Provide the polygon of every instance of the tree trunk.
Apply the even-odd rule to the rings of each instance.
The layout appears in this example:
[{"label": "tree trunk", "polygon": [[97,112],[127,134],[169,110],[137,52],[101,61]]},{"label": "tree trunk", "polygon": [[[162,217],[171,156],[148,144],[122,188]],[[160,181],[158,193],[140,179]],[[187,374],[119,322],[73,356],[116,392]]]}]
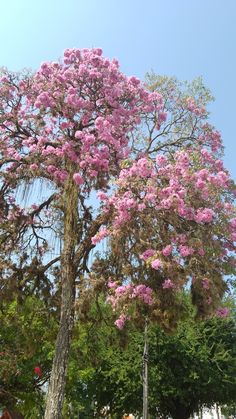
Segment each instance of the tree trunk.
[{"label": "tree trunk", "polygon": [[45,419],[60,419],[62,414],[63,403],[69,355],[71,336],[74,320],[75,286],[75,281],[76,269],[74,261],[75,250],[77,241],[76,235],[78,195],[77,187],[73,181],[71,174],[65,185],[64,194],[64,245],[61,257],[61,279],[62,283],[61,306],[61,310],[60,321],[55,350],[47,397],[46,402]]},{"label": "tree trunk", "polygon": [[148,339],[147,332],[148,328],[147,323],[147,319],[145,322],[144,339],[144,343],[143,362],[143,419],[148,419]]}]

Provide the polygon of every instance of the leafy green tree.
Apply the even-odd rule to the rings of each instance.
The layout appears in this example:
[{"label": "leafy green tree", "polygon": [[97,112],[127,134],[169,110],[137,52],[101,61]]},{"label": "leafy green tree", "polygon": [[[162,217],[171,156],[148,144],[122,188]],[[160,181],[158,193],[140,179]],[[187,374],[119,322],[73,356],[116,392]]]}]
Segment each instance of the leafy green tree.
[{"label": "leafy green tree", "polygon": [[[87,295],[80,299],[79,305],[76,309],[76,313],[80,320],[77,320],[73,335],[66,390],[66,396],[62,414],[63,418],[80,416],[81,419],[102,418],[107,407],[112,419],[118,419],[125,413],[133,412],[140,418],[142,410],[142,361],[144,337],[143,326],[138,319],[136,325],[128,323],[123,330],[118,330],[114,325],[115,317],[109,305],[105,304],[102,298],[94,298],[89,289]],[[158,415],[165,418],[171,415],[174,419],[184,419],[203,405],[210,406],[214,403],[234,405],[236,390],[236,327],[234,318],[224,319],[214,318],[196,323],[191,312],[189,317],[179,324],[176,334],[165,334],[158,326],[149,325],[149,409],[151,417]],[[0,366],[0,407],[16,407],[29,419],[42,417],[45,400],[45,392],[44,383],[48,381],[57,327],[54,310],[50,310],[42,301],[34,297],[28,297],[21,303],[14,301],[1,304],[0,321],[0,339],[1,343]],[[38,366],[42,372],[39,376],[34,368]]]},{"label": "leafy green tree", "polygon": [[[166,334],[158,327],[153,325],[149,327],[149,410],[152,418],[158,414],[164,418],[170,416],[175,419],[187,419],[193,413],[203,406],[211,406],[215,403],[222,404],[233,403],[236,399],[236,328],[235,319],[221,319],[216,317],[203,321],[195,322],[193,314],[179,325],[176,334]],[[69,380],[67,388],[67,400],[71,407],[77,403],[77,410],[83,412],[82,417],[89,418],[93,416],[100,417],[105,406],[109,406],[109,410],[112,418],[120,418],[124,413],[134,412],[139,418],[142,413],[142,361],[144,334],[142,330],[129,326],[121,331],[115,329],[112,325],[108,307],[102,307],[106,322],[99,323],[98,313],[94,308],[94,314],[89,320],[87,324],[78,323],[73,343],[72,357],[69,369]]]},{"label": "leafy green tree", "polygon": [[55,317],[55,312],[45,305],[43,301],[33,296],[28,296],[22,302],[15,299],[9,302],[1,302],[0,311],[0,408],[9,408],[17,406],[18,410],[25,414],[27,418],[35,418],[42,417],[45,391],[43,391],[43,385],[48,381],[52,359],[55,339],[58,326]]}]

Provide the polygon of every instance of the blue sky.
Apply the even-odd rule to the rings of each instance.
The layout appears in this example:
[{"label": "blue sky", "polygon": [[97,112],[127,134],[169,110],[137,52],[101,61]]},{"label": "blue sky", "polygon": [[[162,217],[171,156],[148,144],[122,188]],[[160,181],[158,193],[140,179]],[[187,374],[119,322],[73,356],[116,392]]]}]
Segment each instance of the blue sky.
[{"label": "blue sky", "polygon": [[211,120],[222,133],[225,146],[225,161],[234,178],[236,178],[236,167],[234,155],[236,154],[235,128],[236,110],[235,104],[236,92],[236,0],[118,0],[10,0],[1,2],[0,17],[0,66],[6,66],[12,70],[19,70],[25,67],[36,69],[43,61],[59,59],[64,49],[70,47],[101,47],[106,56],[119,58],[122,70],[127,74],[143,78],[146,72],[152,69],[158,74],[173,75],[182,80],[191,80],[200,75],[217,99],[211,107]]}]

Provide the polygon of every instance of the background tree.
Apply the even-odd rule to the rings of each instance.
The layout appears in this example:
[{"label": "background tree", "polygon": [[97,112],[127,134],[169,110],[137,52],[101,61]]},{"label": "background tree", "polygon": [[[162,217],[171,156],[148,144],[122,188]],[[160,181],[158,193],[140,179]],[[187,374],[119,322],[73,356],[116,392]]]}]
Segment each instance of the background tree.
[{"label": "background tree", "polygon": [[[175,334],[166,334],[158,326],[152,325],[149,329],[149,408],[151,416],[156,417],[157,413],[164,418],[171,416],[173,419],[186,418],[204,406],[211,407],[216,403],[220,405],[235,403],[236,385],[235,375],[236,369],[236,331],[235,316],[224,319],[216,317],[198,322],[194,321],[194,313],[187,302],[189,314],[179,325]],[[69,369],[69,380],[67,390],[67,397],[72,405],[78,403],[77,408],[81,410],[82,417],[100,417],[104,407],[108,406],[112,418],[119,418],[125,413],[131,412],[139,417],[142,417],[142,357],[144,338],[144,332],[129,324],[121,331],[117,330],[112,326],[113,316],[108,307],[100,301],[100,310],[103,314],[103,321],[99,320],[99,312],[95,304],[87,315],[87,322],[77,323],[75,339],[73,341],[72,359]],[[81,399],[81,388],[84,388],[84,395]]]},{"label": "background tree", "polygon": [[[149,91],[134,77],[127,78],[119,70],[117,60],[110,61],[102,57],[100,49],[88,50],[67,50],[61,63],[44,63],[36,74],[16,75],[3,70],[0,86],[1,243],[2,283],[8,283],[20,273],[24,274],[19,283],[25,287],[28,282],[50,284],[50,292],[61,291],[61,317],[49,389],[45,418],[59,418],[61,414],[71,335],[74,318],[75,286],[77,282],[91,286],[95,278],[101,283],[108,284],[111,292],[110,301],[120,315],[116,323],[120,329],[136,309],[140,308],[141,320],[144,312],[168,329],[173,329],[184,310],[182,291],[186,284],[191,282],[193,301],[197,306],[199,315],[204,316],[216,312],[226,287],[225,276],[234,273],[233,254],[236,222],[233,206],[233,185],[222,161],[222,145],[220,135],[207,121],[208,114],[205,108],[209,95],[201,85],[192,85],[184,90],[176,81],[152,77]],[[95,263],[88,262],[92,249],[107,236],[107,254]],[[167,95],[159,94],[161,88]],[[96,190],[99,199],[95,200]]]},{"label": "background tree", "polygon": [[0,307],[0,345],[1,349],[0,356],[0,408],[13,408],[16,406],[20,412],[30,418],[37,418],[42,417],[44,409],[45,387],[43,391],[43,384],[48,382],[50,372],[56,334],[58,329],[55,314],[55,310],[50,309],[43,301],[34,296],[29,296],[20,301],[13,298],[12,301],[1,302]]},{"label": "background tree", "polygon": [[[235,376],[236,364],[235,357],[236,339],[235,319],[232,315],[228,319],[214,318],[195,323],[193,311],[186,297],[186,318],[179,325],[175,334],[166,334],[156,325],[149,326],[149,409],[151,415],[168,416],[186,418],[203,406],[211,407],[214,403],[231,405],[235,404],[236,385]],[[68,371],[68,378],[62,417],[74,417],[79,414],[81,418],[103,417],[108,407],[111,418],[119,418],[125,413],[133,412],[138,416],[142,416],[142,357],[144,338],[144,332],[139,320],[136,325],[129,323],[121,331],[114,326],[115,315],[102,296],[93,296],[91,288],[79,301],[76,310],[80,320],[76,322],[73,334]],[[0,319],[1,333],[0,381],[1,385],[1,407],[15,407],[28,418],[42,418],[45,401],[45,387],[43,383],[48,382],[55,338],[57,330],[55,315],[40,301],[33,297],[27,297],[22,303],[12,302],[3,303]]]}]

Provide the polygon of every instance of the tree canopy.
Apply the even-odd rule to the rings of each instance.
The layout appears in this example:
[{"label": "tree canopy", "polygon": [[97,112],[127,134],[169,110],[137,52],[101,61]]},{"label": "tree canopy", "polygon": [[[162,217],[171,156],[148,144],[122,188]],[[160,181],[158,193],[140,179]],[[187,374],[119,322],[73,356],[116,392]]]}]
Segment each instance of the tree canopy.
[{"label": "tree canopy", "polygon": [[[231,406],[235,402],[236,386],[236,330],[235,319],[232,315],[226,319],[213,318],[196,322],[192,309],[187,301],[189,313],[179,325],[175,333],[167,334],[157,325],[150,324],[148,333],[149,353],[149,412],[154,417],[157,413],[164,418],[169,417],[185,419],[205,405],[209,407],[215,403]],[[123,414],[132,412],[138,416],[142,416],[142,366],[144,335],[143,327],[128,323],[121,331],[114,326],[114,316],[109,305],[104,302],[104,298],[100,296],[97,303],[91,296],[90,306],[86,313],[86,318],[82,318],[76,322],[72,340],[64,405],[62,417],[74,417],[79,414],[81,418],[102,417],[104,411],[109,412],[112,418],[119,419]],[[4,314],[0,315],[1,344],[0,373],[1,402],[0,406],[12,408],[16,408],[27,417],[41,418],[45,402],[45,387],[43,383],[48,381],[57,327],[54,314],[49,315],[48,310],[35,298],[27,297],[23,304],[18,302],[4,304]]]},{"label": "tree canopy", "polygon": [[[227,310],[221,307],[221,300],[227,287],[227,279],[236,272],[233,258],[236,222],[233,204],[235,188],[223,163],[223,147],[220,133],[209,123],[207,104],[211,97],[200,80],[184,85],[173,79],[148,75],[147,83],[143,84],[134,76],[128,77],[121,73],[117,60],[104,59],[101,49],[65,50],[63,61],[42,64],[36,73],[13,74],[4,68],[1,73],[0,88],[0,230],[1,293],[5,297],[9,296],[11,287],[19,293],[40,290],[41,296],[58,297],[61,314],[45,415],[46,419],[60,418],[63,404],[63,398],[75,309],[75,287],[92,287],[96,282],[110,291],[109,301],[117,314],[116,325],[121,329],[129,319],[150,317],[168,330],[174,329],[185,310],[183,291],[188,286],[199,318],[217,313],[220,317],[227,315]],[[93,248],[101,249],[102,239],[106,244],[106,252],[94,258]]]}]

